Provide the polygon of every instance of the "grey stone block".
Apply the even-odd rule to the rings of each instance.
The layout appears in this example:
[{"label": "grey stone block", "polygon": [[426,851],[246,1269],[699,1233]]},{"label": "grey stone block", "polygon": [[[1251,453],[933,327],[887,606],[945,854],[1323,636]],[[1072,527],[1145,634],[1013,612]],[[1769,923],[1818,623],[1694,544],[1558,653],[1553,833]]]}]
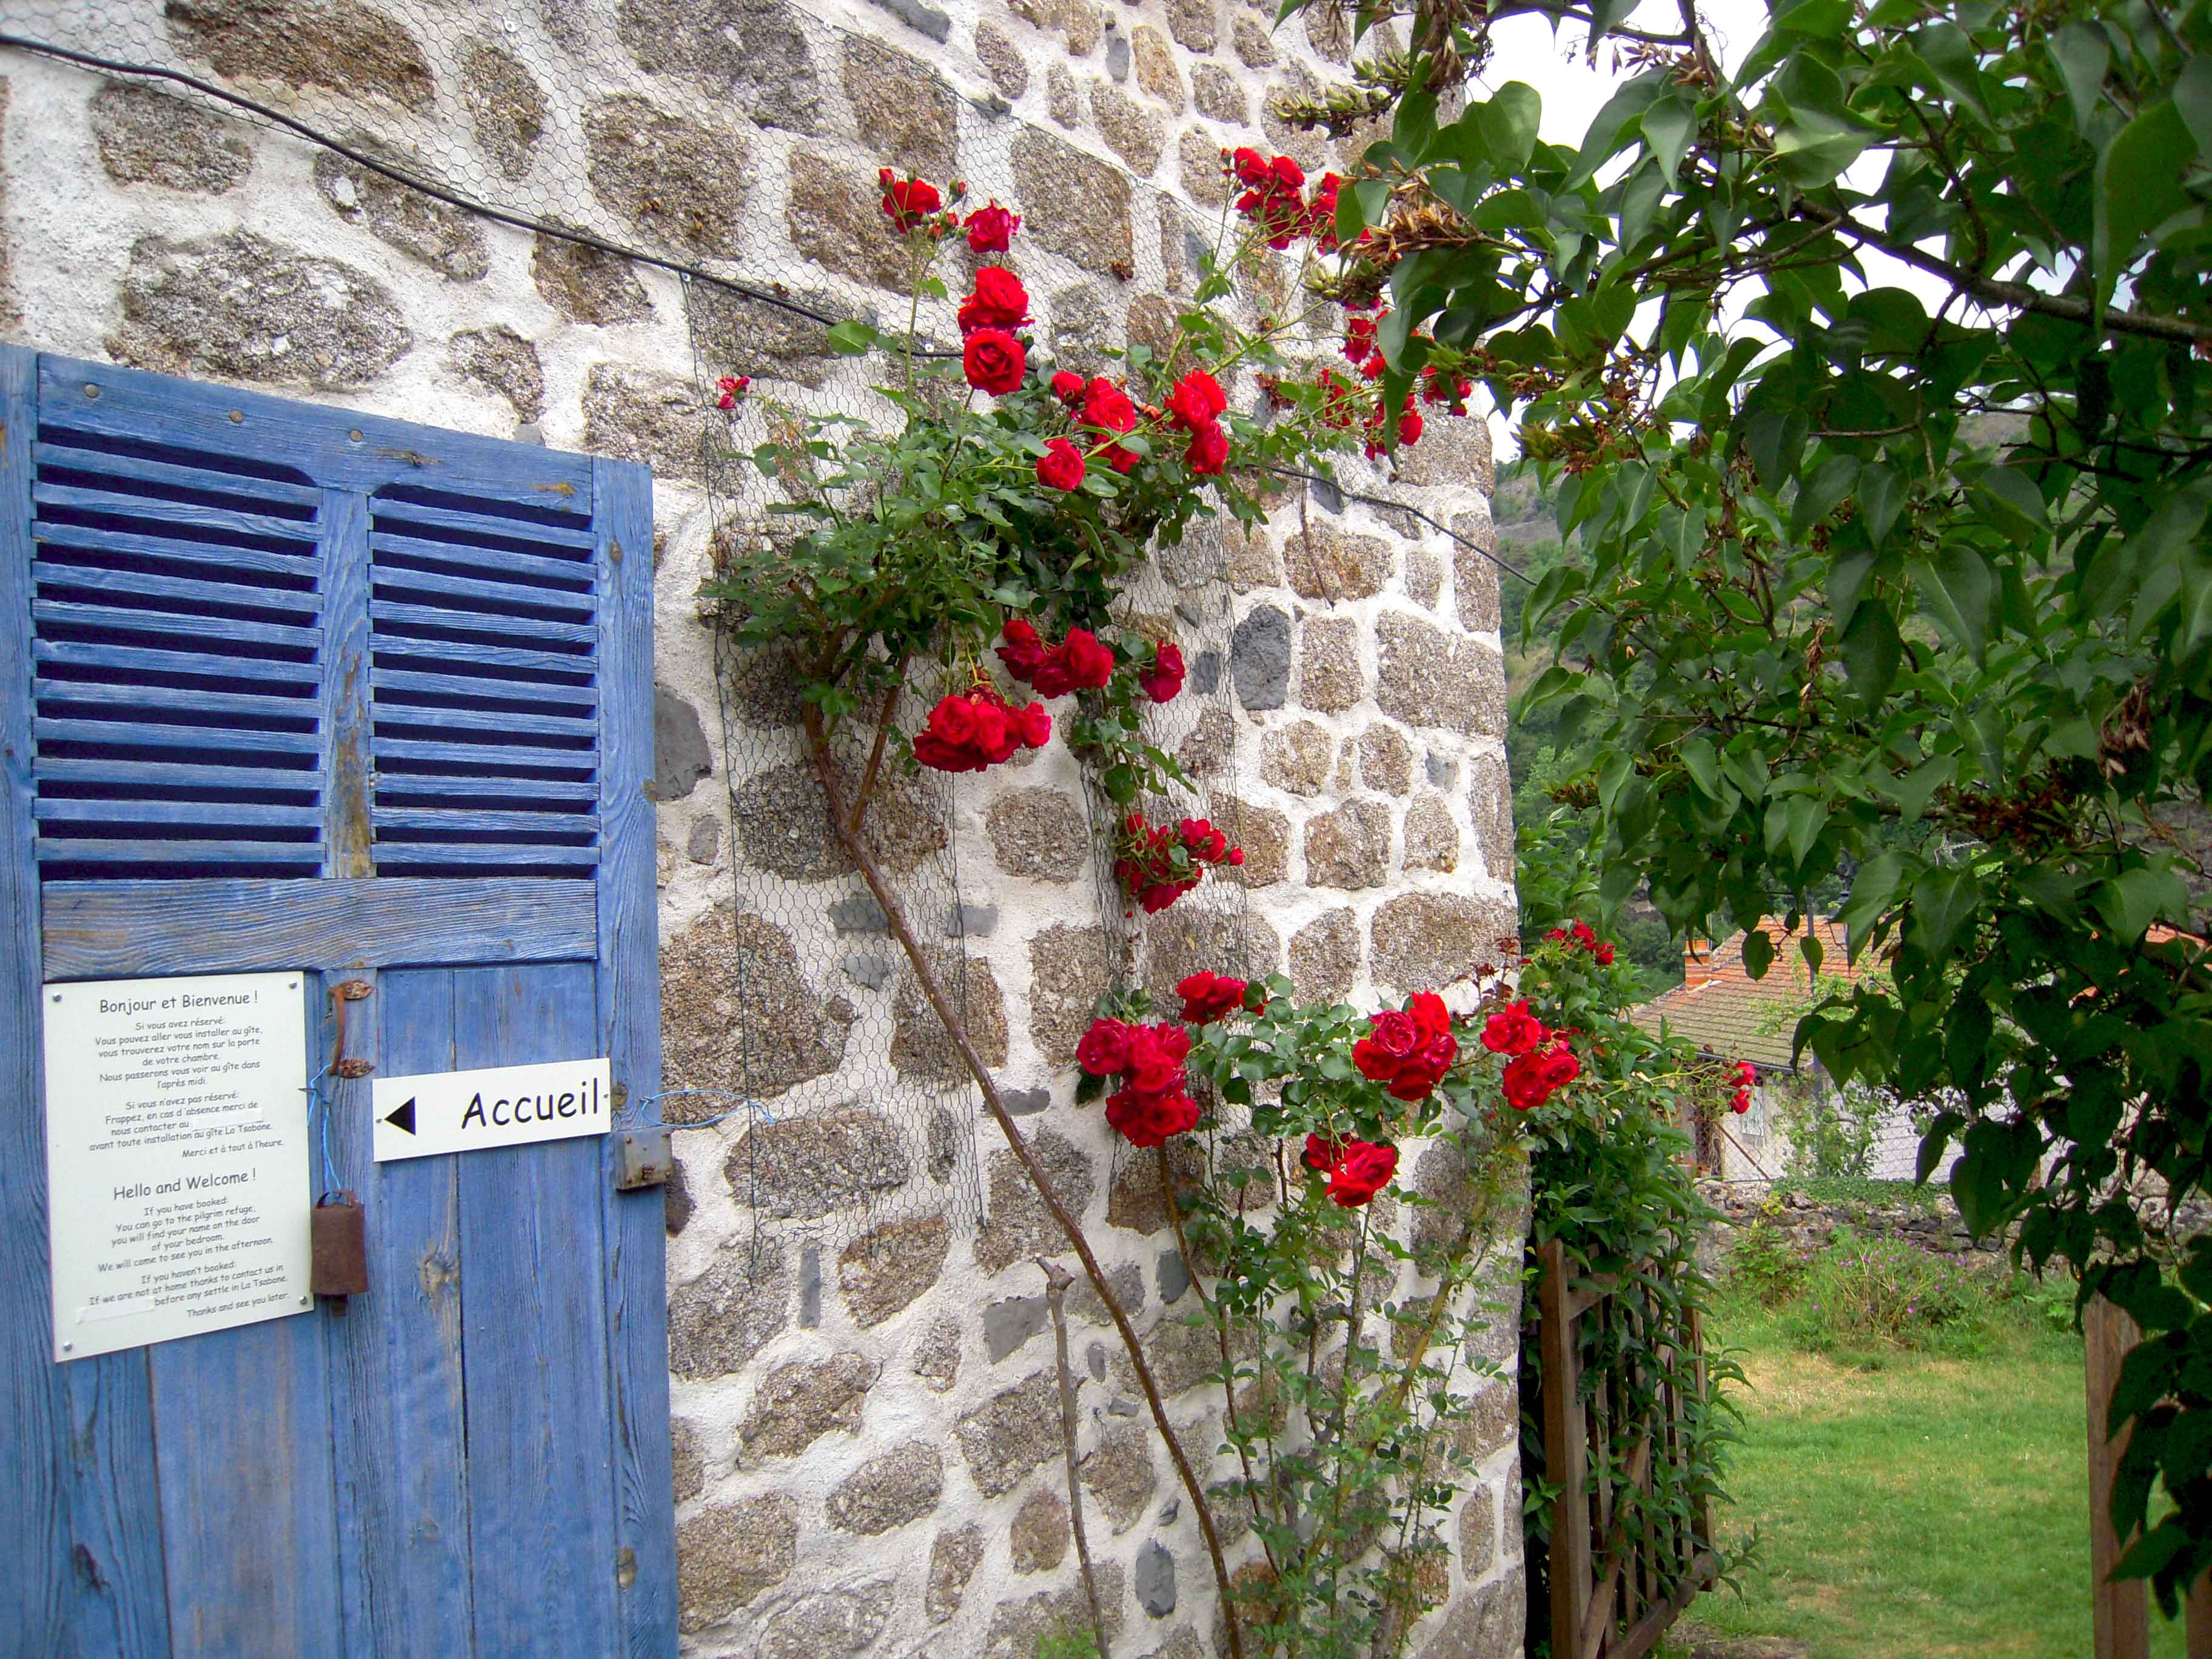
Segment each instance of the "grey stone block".
[{"label": "grey stone block", "polygon": [[1235,629],[1231,639],[1231,672],[1238,697],[1249,710],[1261,711],[1283,708],[1287,697],[1292,658],[1291,623],[1288,615],[1277,606],[1265,605],[1255,607]]},{"label": "grey stone block", "polygon": [[1178,1601],[1174,1555],[1156,1539],[1139,1553],[1134,1562],[1133,1586],[1140,1606],[1151,1618],[1164,1618],[1174,1612]]},{"label": "grey stone block", "polygon": [[1047,1303],[1042,1297],[1006,1298],[985,1306],[982,1322],[987,1352],[994,1364],[1006,1358],[1044,1328],[1048,1316]]}]

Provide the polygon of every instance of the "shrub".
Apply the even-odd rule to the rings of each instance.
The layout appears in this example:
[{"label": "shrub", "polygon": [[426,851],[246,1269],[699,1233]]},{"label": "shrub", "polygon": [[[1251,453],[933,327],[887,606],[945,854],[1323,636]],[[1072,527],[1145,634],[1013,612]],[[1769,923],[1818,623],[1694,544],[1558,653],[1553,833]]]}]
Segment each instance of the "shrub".
[{"label": "shrub", "polygon": [[1865,1239],[1844,1231],[1813,1258],[1804,1274],[1798,1299],[1784,1320],[1784,1333],[1798,1346],[1814,1352],[1874,1345],[1922,1349],[1972,1349],[1986,1333],[1991,1297],[1958,1259],[1930,1253],[1899,1239]]},{"label": "shrub", "polygon": [[1779,1228],[1763,1219],[1750,1223],[1739,1231],[1729,1255],[1729,1282],[1732,1287],[1747,1293],[1763,1305],[1773,1307],[1789,1300],[1800,1290],[1809,1264],[1808,1255]]}]

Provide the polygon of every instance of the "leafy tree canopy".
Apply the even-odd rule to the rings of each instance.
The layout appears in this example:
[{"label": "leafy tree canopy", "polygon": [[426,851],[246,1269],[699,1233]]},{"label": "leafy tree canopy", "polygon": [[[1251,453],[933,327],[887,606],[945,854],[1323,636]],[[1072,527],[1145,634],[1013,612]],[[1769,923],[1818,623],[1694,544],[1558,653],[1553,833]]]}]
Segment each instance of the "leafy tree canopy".
[{"label": "leafy tree canopy", "polygon": [[[2212,992],[2203,829],[2212,754],[2212,8],[2142,0],[2031,0],[2014,4],[1774,0],[1765,35],[1729,67],[1691,0],[1658,23],[1628,0],[1426,0],[1404,16],[1413,49],[1376,52],[1358,82],[1290,112],[1315,124],[1388,123],[1340,197],[1339,234],[1369,257],[1344,291],[1383,295],[1390,398],[1427,364],[1463,368],[1508,410],[1583,556],[1554,564],[1523,607],[1523,629],[1556,627],[1559,656],[1522,698],[1595,757],[1585,782],[1609,902],[1647,888],[1675,928],[1810,907],[1833,883],[1855,950],[1884,952],[1891,971],[1807,1016],[1796,1035],[1836,1075],[1948,1103],[1923,1146],[1923,1170],[1962,1142],[1953,1188],[1978,1230],[2011,1225],[2033,1263],[2068,1262],[2146,1328],[2114,1407],[2135,1429],[2114,1504],[2122,1532],[2148,1517],[2155,1486],[2177,1501],[2122,1565],[2172,1599],[2212,1562],[2212,1240],[2174,1229],[2168,1204],[2205,1186],[2212,1101]],[[1629,72],[1576,146],[1541,141],[1537,94],[1487,60],[1495,20],[1541,16],[1620,58]],[[1358,15],[1363,35],[1391,15],[1387,3]]]}]

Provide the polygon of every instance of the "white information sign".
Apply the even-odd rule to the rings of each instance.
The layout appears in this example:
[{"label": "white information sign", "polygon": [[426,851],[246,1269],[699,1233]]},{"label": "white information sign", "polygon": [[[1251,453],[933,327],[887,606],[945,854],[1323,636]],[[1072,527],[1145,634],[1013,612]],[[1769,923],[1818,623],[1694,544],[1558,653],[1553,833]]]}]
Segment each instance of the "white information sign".
[{"label": "white information sign", "polygon": [[600,1058],[374,1079],[373,1086],[373,1151],[378,1162],[605,1133],[610,1126],[611,1061]]},{"label": "white information sign", "polygon": [[302,975],[290,972],[48,985],[43,1001],[50,1234],[55,1358],[64,1361],[281,1316],[309,1308],[310,1189]]}]

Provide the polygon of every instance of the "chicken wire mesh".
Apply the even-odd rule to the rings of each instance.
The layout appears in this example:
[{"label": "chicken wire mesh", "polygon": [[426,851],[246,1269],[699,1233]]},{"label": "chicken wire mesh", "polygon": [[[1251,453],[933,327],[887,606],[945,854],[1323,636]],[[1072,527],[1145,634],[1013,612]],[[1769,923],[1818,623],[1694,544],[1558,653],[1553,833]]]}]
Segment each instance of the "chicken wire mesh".
[{"label": "chicken wire mesh", "polygon": [[[340,4],[330,0],[0,0],[0,45],[58,54],[112,80],[110,121],[161,119],[168,99],[285,132],[313,146],[311,185],[330,210],[460,286],[492,281],[484,224],[498,222],[532,234],[532,282],[568,321],[608,328],[651,317],[636,263],[681,276],[703,482],[718,537],[761,532],[771,491],[734,458],[780,416],[890,419],[867,363],[836,354],[828,330],[847,318],[914,331],[928,351],[957,349],[951,298],[907,309],[905,254],[875,205],[879,165],[968,179],[971,200],[1004,199],[1029,219],[1013,259],[1034,299],[1039,356],[1086,374],[1110,370],[1116,339],[1164,341],[1219,222],[901,51],[769,0],[544,0],[499,12],[413,0]],[[975,1096],[852,872],[839,867],[819,792],[808,776],[787,676],[725,648],[717,659],[736,853],[726,952],[742,1018],[718,1054],[672,1054],[668,1121],[697,1123],[740,1106],[714,1133],[731,1185],[757,1220],[837,1237],[921,1207],[978,1217]],[[1210,795],[1237,774],[1224,535],[1204,520],[1136,575],[1121,602],[1127,622],[1179,641],[1193,670],[1185,696],[1147,715],[1147,738],[1183,759],[1197,795],[1140,803],[1152,817],[1212,816],[1238,839],[1234,797]],[[1099,912],[1119,980],[1165,994],[1188,971],[1263,972],[1277,960],[1239,879],[1212,878],[1158,918],[1133,915],[1111,873],[1110,836],[1122,810],[1091,787]],[[951,989],[969,1011],[1002,1007],[963,949],[952,836],[953,781],[899,771],[872,826]],[[1247,321],[1297,304],[1291,264],[1264,251],[1239,267],[1236,305]],[[748,375],[755,392],[731,417],[714,410],[715,380]],[[954,242],[940,272],[956,295],[983,260]],[[1310,316],[1305,349],[1324,353],[1339,319],[1325,307]],[[910,732],[927,704],[910,697],[899,725]],[[1411,507],[1395,492],[1356,497],[1395,510]],[[1231,391],[1249,408],[1260,396],[1249,375]]]}]

